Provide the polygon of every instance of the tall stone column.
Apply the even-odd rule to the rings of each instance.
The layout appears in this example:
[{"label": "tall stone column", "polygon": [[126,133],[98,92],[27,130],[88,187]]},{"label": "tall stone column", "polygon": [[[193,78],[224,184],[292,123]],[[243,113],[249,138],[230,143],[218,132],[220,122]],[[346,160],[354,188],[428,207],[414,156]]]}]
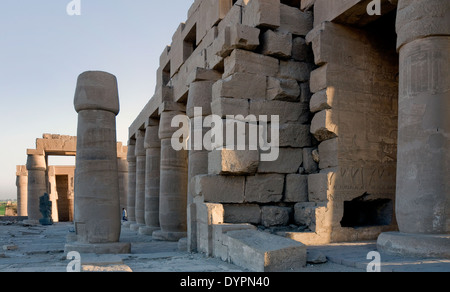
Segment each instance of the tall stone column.
[{"label": "tall stone column", "polygon": [[77,242],[66,245],[66,251],[76,251],[90,253],[130,253],[130,243],[120,243],[121,217],[118,178],[117,149],[116,132],[116,117],[119,112],[119,103],[117,83],[116,77],[106,72],[90,71],[81,74],[78,79],[74,102],[75,109],[78,113],[77,148],[75,179],[75,225]]},{"label": "tall stone column", "polygon": [[123,223],[123,227],[130,227],[131,225],[136,223],[135,212],[136,188],[136,165],[135,146],[136,140],[131,138],[128,142],[127,158],[128,166],[128,181],[127,204],[127,211],[128,221]]},{"label": "tall stone column", "polygon": [[145,226],[145,178],[146,156],[146,152],[144,146],[145,131],[139,130],[136,134],[136,144],[135,148],[136,164],[136,190],[135,209],[135,213],[136,223],[129,226],[133,231],[138,231],[140,227]]},{"label": "tall stone column", "polygon": [[400,0],[398,4],[397,26],[398,48],[400,55],[399,124],[396,206],[396,214],[400,233],[384,233],[379,238],[378,243],[380,250],[407,255],[434,256],[450,258],[450,110],[450,17],[450,2],[437,0]]},{"label": "tall stone column", "polygon": [[128,181],[128,163],[126,159],[122,157],[118,157],[117,161],[118,163],[119,185],[120,208],[120,210],[125,209],[127,209],[127,203]]},{"label": "tall stone column", "polygon": [[145,182],[145,220],[146,226],[140,227],[139,233],[145,235],[152,235],[153,231],[160,230],[159,215],[159,200],[160,178],[160,169],[161,143],[158,136],[159,128],[159,120],[150,119],[149,124],[146,129],[146,133],[145,137],[144,146],[146,150],[146,159]]},{"label": "tall stone column", "polygon": [[16,167],[16,176],[17,198],[17,210],[18,216],[28,216],[28,212],[27,208],[28,202],[28,173],[25,165],[21,165]]},{"label": "tall stone column", "polygon": [[209,80],[205,81],[197,81],[190,84],[187,106],[186,111],[191,123],[190,141],[191,147],[189,151],[188,178],[188,195],[187,199],[188,217],[188,224],[187,229],[188,233],[187,246],[188,251],[193,252],[197,252],[197,206],[194,202],[194,198],[195,176],[202,174],[208,174],[208,155],[209,151],[206,150],[203,143],[203,138],[209,129],[203,127],[204,121],[204,117],[212,114],[211,110],[212,94],[212,87],[216,80]]},{"label": "tall stone column", "polygon": [[172,128],[171,123],[173,118],[178,115],[185,115],[182,105],[175,103],[164,103],[160,108],[160,117],[159,137],[161,140],[161,154],[160,177],[160,205],[159,214],[161,230],[153,232],[153,238],[160,240],[172,241],[176,241],[187,236],[187,188],[188,166],[188,155],[187,150],[175,150],[172,146],[171,139],[173,135],[180,128]]},{"label": "tall stone column", "polygon": [[47,167],[45,157],[43,152],[36,150],[28,150],[27,153],[28,155],[26,167],[28,172],[28,220],[25,221],[25,223],[30,224],[39,224],[39,219],[41,218],[41,214],[39,208],[39,198],[44,195],[47,191],[46,184],[46,169]]}]

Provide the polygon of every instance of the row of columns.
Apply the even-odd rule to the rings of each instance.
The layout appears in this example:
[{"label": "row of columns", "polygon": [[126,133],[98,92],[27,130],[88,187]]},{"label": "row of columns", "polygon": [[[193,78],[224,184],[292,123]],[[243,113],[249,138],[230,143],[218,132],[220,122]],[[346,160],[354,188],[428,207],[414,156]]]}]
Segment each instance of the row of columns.
[{"label": "row of columns", "polygon": [[[204,150],[175,150],[172,144],[172,135],[180,128],[171,126],[174,117],[180,115],[187,116],[191,121],[191,127],[194,127],[195,122],[202,122],[204,117],[210,114],[211,94],[215,80],[191,82],[188,99],[187,106],[178,103],[164,102],[159,109],[160,120],[150,118],[145,129],[140,129],[129,142],[128,163],[129,169],[128,206],[128,221],[125,225],[142,234],[151,235],[156,239],[170,241],[177,241],[182,238],[188,237],[188,247],[195,250],[196,242],[195,206],[193,194],[189,191],[192,187],[191,181],[196,175],[208,173],[208,152]],[[193,107],[202,107],[202,116],[196,118]],[[192,131],[189,138],[191,143],[196,135]],[[204,137],[202,133],[199,137]]]}]

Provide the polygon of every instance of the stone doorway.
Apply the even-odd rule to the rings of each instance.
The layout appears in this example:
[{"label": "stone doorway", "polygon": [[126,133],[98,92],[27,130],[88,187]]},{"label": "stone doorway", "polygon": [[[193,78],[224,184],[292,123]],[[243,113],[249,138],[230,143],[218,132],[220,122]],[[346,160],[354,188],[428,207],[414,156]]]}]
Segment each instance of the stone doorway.
[{"label": "stone doorway", "polygon": [[58,211],[59,222],[68,222],[73,221],[73,203],[69,197],[69,175],[56,175],[56,187],[58,195],[57,203]]}]

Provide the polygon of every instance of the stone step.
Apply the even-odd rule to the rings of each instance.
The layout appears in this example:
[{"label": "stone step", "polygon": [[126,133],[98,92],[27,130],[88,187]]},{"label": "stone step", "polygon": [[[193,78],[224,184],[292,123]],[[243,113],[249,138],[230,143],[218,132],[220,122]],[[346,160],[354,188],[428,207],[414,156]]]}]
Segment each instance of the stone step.
[{"label": "stone step", "polygon": [[254,272],[277,272],[294,271],[306,266],[307,255],[306,246],[299,242],[286,238],[254,230],[239,230],[228,232],[222,235],[223,243],[228,249],[228,260],[232,263]]}]

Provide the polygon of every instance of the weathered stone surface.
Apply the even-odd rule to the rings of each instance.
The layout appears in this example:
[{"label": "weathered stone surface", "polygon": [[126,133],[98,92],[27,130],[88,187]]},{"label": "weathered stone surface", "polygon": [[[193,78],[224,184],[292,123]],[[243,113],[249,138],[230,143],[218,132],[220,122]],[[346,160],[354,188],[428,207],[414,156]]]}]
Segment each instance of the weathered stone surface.
[{"label": "weathered stone surface", "polygon": [[317,148],[304,148],[303,151],[303,166],[304,172],[308,174],[317,172],[319,169],[319,167],[317,163],[314,159],[313,151],[317,150],[315,149]]},{"label": "weathered stone surface", "polygon": [[327,140],[319,144],[318,150],[319,152],[320,158],[320,162],[319,167],[322,169],[333,167],[337,167],[338,165],[338,138]]},{"label": "weathered stone surface", "polygon": [[311,70],[311,66],[309,63],[293,61],[294,60],[290,60],[286,61],[282,60],[280,62],[280,69],[278,75],[280,78],[293,79],[302,82],[308,81],[310,78]]},{"label": "weathered stone surface", "polygon": [[261,203],[280,202],[282,198],[283,194],[284,184],[284,175],[278,174],[258,174],[254,176],[248,176],[246,182],[245,194],[245,198],[246,202],[253,203]]},{"label": "weathered stone surface", "polygon": [[258,74],[266,76],[276,76],[279,70],[279,61],[272,57],[266,56],[252,52],[236,49],[231,54],[229,57],[225,58],[224,64],[225,70],[223,77],[224,79],[231,75],[237,72],[250,73],[254,74]]},{"label": "weathered stone surface", "polygon": [[266,96],[267,81],[267,77],[263,75],[238,72],[222,80],[217,81],[213,87],[213,99],[217,99],[223,97],[235,98],[240,99],[249,99],[264,100]]},{"label": "weathered stone surface", "polygon": [[208,174],[249,174],[256,173],[259,163],[259,150],[235,150],[223,149],[221,150],[215,150],[211,151],[208,155]]},{"label": "weathered stone surface", "polygon": [[333,112],[330,110],[323,110],[315,115],[311,123],[311,132],[318,141],[322,141],[335,138],[338,134],[337,129],[338,131],[338,126],[334,122],[333,117]]},{"label": "weathered stone surface", "polygon": [[290,33],[279,32],[275,32],[271,30],[267,30],[263,36],[263,41],[262,52],[263,54],[279,58],[291,58],[292,48],[293,44],[292,43],[292,34]]},{"label": "weathered stone surface", "polygon": [[287,225],[289,223],[290,215],[291,208],[287,207],[269,206],[263,206],[261,209],[261,221],[262,225],[266,227],[279,226]]},{"label": "weathered stone surface", "polygon": [[229,258],[231,262],[255,272],[270,272],[293,271],[306,265],[306,246],[298,242],[285,238],[258,231],[246,230],[240,231],[231,231],[225,234],[223,242],[228,248],[229,254]]},{"label": "weathered stone surface", "polygon": [[245,8],[243,16],[243,24],[250,26],[257,27],[262,27],[275,28],[279,27],[281,23],[280,16],[281,16],[280,9],[280,0],[253,0],[248,2]]},{"label": "weathered stone surface", "polygon": [[306,175],[294,174],[290,174],[286,176],[286,184],[284,202],[308,202],[308,176]]},{"label": "weathered stone surface", "polygon": [[293,7],[284,4],[280,4],[280,26],[278,29],[279,31],[283,31],[291,33],[295,35],[306,36],[313,27],[313,15],[309,12],[302,12],[299,8]]},{"label": "weathered stone surface", "polygon": [[249,114],[249,101],[245,99],[223,98],[214,98],[211,104],[212,114],[219,116],[222,118],[226,118],[227,115],[241,115],[246,118]]},{"label": "weathered stone surface", "polygon": [[308,105],[303,104],[295,102],[277,101],[279,100],[267,101],[262,101],[250,100],[250,109],[249,113],[258,117],[261,115],[267,116],[268,121],[271,121],[272,116],[278,116],[280,123],[292,122],[305,123],[309,122],[309,112]]},{"label": "weathered stone surface", "polygon": [[312,56],[312,52],[308,45],[306,43],[305,39],[302,37],[294,37],[292,43],[292,51],[291,55],[293,60],[302,62],[307,61]]},{"label": "weathered stone surface", "polygon": [[323,172],[316,174],[310,174],[308,177],[308,190],[309,194],[308,196],[310,202],[327,202],[328,198],[329,184],[330,177],[333,176],[334,172],[330,171],[328,172]]},{"label": "weathered stone surface", "polygon": [[259,205],[255,204],[224,204],[224,208],[225,212],[224,217],[224,221],[227,223],[233,223],[237,224],[241,223],[260,224],[261,220],[261,210]]},{"label": "weathered stone surface", "polygon": [[279,147],[289,147],[298,148],[311,146],[311,142],[310,125],[307,125],[295,123],[284,123],[280,125],[279,140]]},{"label": "weathered stone surface", "polygon": [[258,169],[258,173],[286,173],[284,174],[293,173],[297,173],[303,161],[303,153],[302,149],[298,148],[279,148],[279,156],[277,160],[273,161],[260,161]]},{"label": "weathered stone surface", "polygon": [[203,196],[204,202],[225,203],[244,203],[245,176],[233,176],[211,175],[199,175],[194,178],[195,180],[195,196]]},{"label": "weathered stone surface", "polygon": [[294,217],[296,224],[304,226],[312,227],[315,226],[315,217],[316,203],[312,202],[302,202],[304,203],[299,203],[294,206]]},{"label": "weathered stone surface", "polygon": [[226,57],[235,49],[239,49],[248,50],[252,51],[258,47],[260,43],[259,38],[260,30],[254,27],[252,27],[238,23],[226,27],[220,31],[218,36],[213,44],[215,50],[217,51],[216,54],[221,57]]},{"label": "weathered stone surface", "polygon": [[301,95],[299,83],[295,80],[289,79],[278,79],[280,78],[269,77],[267,84],[267,99],[270,100],[293,101],[297,101]]}]

